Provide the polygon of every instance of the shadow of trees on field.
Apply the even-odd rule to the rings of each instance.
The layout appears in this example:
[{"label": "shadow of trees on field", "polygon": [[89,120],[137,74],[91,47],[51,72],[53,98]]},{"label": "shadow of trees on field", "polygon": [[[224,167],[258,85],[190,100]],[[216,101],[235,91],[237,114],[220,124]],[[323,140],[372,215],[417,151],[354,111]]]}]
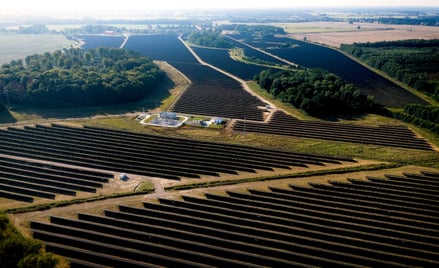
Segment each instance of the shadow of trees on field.
[{"label": "shadow of trees on field", "polygon": [[16,123],[17,121],[10,112],[11,111],[4,109],[6,110],[0,110],[0,124]]}]

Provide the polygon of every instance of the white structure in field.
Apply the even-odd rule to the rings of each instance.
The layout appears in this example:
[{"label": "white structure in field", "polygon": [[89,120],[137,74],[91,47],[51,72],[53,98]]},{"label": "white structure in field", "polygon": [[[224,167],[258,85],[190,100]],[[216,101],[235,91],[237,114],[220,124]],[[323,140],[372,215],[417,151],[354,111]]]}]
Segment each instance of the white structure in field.
[{"label": "white structure in field", "polygon": [[210,122],[211,124],[220,125],[225,123],[227,121],[223,118],[219,117],[215,117],[211,119]]},{"label": "white structure in field", "polygon": [[139,116],[136,118],[141,118],[140,124],[144,125],[158,126],[165,127],[179,127],[190,118],[186,116],[179,116],[174,112],[161,112],[158,114],[143,114],[146,116]]},{"label": "white structure in field", "polygon": [[176,113],[174,112],[160,112],[160,118],[165,119],[173,120],[177,120],[179,119]]}]

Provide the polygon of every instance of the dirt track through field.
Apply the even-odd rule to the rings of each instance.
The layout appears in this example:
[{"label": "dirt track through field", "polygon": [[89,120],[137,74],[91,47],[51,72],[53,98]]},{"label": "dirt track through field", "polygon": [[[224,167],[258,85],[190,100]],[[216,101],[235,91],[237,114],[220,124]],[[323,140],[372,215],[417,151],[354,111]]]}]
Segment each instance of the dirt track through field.
[{"label": "dirt track through field", "polygon": [[225,36],[241,44],[249,47],[250,48],[260,52],[271,57],[276,59],[289,65],[291,65],[295,67],[299,67],[299,65],[297,64],[282,58],[268,52],[256,47],[250,45],[237,39],[233,38],[229,36]]},{"label": "dirt track through field", "polygon": [[269,115],[266,117],[265,122],[268,122],[272,115],[277,109],[276,105],[275,105],[267,100],[256,94],[251,90],[245,81],[241,79],[236,76],[225,71],[202,60],[188,44],[183,40],[181,36],[178,36],[179,39],[190,52],[197,60],[201,65],[205,65],[237,81],[241,84],[243,89],[246,91],[251,95],[256,97],[264,103],[265,103],[271,107],[269,111]]}]

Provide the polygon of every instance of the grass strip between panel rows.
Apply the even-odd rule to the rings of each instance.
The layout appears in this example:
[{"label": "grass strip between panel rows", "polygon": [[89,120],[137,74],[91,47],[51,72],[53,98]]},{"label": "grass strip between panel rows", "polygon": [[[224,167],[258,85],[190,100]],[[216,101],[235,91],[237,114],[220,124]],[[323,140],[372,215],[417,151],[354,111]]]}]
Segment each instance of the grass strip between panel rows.
[{"label": "grass strip between panel rows", "polygon": [[[283,179],[307,177],[324,175],[341,174],[362,171],[369,171],[387,169],[400,167],[400,164],[392,163],[383,163],[381,164],[374,164],[354,167],[340,168],[329,170],[323,170],[302,172],[294,174],[287,174],[272,176],[267,176],[234,180],[228,180],[188,184],[166,187],[164,191],[173,191],[220,186],[237,184],[251,182],[258,182]],[[84,198],[36,205],[26,207],[10,209],[3,211],[5,213],[10,213],[15,214],[39,211],[60,207],[65,207],[71,205],[106,200],[106,199],[119,198],[137,195],[141,195],[153,193],[153,189],[141,189],[143,190],[132,192],[119,193],[108,195],[96,196],[88,198]]]},{"label": "grass strip between panel rows", "polygon": [[395,163],[382,163],[380,164],[373,164],[369,165],[352,167],[332,169],[330,170],[325,170],[309,171],[292,174],[285,174],[273,176],[266,176],[240,179],[236,180],[226,180],[209,182],[205,182],[189,184],[166,187],[164,191],[186,190],[198,188],[203,188],[221,186],[252,182],[258,182],[274,180],[294,178],[299,178],[315,176],[337,174],[341,174],[362,171],[369,171],[385,169],[396,168],[402,165]]}]

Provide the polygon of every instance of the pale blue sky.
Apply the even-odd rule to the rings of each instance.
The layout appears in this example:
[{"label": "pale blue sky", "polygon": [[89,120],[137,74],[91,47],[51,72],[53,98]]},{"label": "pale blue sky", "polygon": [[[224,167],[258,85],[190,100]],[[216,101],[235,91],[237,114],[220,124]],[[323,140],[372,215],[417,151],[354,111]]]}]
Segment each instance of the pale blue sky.
[{"label": "pale blue sky", "polygon": [[298,7],[369,7],[374,6],[399,7],[414,6],[419,7],[424,6],[439,7],[439,0],[344,0],[302,0],[298,1],[290,0],[194,0],[150,0],[146,1],[140,0],[51,0],[2,0],[1,7],[1,11],[12,11],[18,13],[30,13],[28,12],[51,14],[55,12],[100,11],[148,10],[165,9],[215,9],[222,8],[231,9],[254,8],[283,8],[287,7],[291,8]]}]

